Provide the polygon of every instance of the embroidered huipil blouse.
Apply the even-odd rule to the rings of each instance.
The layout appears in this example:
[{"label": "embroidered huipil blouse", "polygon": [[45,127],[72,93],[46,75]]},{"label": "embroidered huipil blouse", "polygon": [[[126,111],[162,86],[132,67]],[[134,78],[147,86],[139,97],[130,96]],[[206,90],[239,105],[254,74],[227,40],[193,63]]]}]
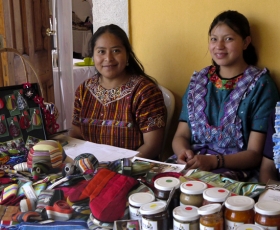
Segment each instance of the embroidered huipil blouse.
[{"label": "embroidered huipil blouse", "polygon": [[269,114],[274,107],[279,97],[277,89],[269,75],[267,69],[261,70],[253,66],[249,66],[243,74],[231,79],[221,79],[216,72],[216,67],[211,66],[205,68],[199,72],[195,72],[192,77],[186,92],[182,100],[183,104],[180,117],[180,121],[188,122],[192,135],[192,142],[194,149],[204,147],[226,154],[234,153],[246,149],[248,144],[250,132],[253,131],[266,133]]},{"label": "embroidered huipil blouse", "polygon": [[87,80],[77,88],[75,95],[74,110],[72,124],[80,127],[84,140],[90,141],[95,143],[106,144],[118,147],[134,150],[138,149],[143,143],[143,134],[155,130],[165,127],[165,122],[166,110],[162,93],[158,86],[143,76],[131,76],[127,83],[119,87],[112,89],[104,89],[99,83],[99,77],[96,75]]}]

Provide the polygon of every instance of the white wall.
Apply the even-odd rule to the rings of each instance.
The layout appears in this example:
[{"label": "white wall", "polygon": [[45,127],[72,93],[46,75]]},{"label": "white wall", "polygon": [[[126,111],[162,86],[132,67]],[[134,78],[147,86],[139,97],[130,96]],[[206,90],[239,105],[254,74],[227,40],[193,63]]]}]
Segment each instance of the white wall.
[{"label": "white wall", "polygon": [[72,0],[72,11],[74,11],[79,18],[84,22],[89,15],[92,20],[92,11],[91,9],[92,7],[88,1],[92,1],[90,0],[86,1],[80,0]]},{"label": "white wall", "polygon": [[92,10],[93,18],[93,26],[94,32],[101,26],[102,26],[110,24],[115,24],[119,26],[129,35],[128,18],[128,0],[92,0],[93,6]]}]

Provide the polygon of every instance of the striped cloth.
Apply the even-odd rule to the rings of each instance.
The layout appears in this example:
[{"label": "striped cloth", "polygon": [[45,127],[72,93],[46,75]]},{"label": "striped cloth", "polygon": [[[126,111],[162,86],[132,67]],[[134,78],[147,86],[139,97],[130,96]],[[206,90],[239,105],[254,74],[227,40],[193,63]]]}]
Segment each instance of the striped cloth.
[{"label": "striped cloth", "polygon": [[258,197],[264,190],[265,186],[261,184],[250,182],[242,182],[234,180],[224,177],[219,174],[211,173],[213,172],[202,171],[195,169],[197,170],[189,171],[186,178],[192,179],[199,180],[213,186],[217,187],[221,187],[225,188],[234,193],[240,195],[248,196],[252,198]]},{"label": "striped cloth", "polygon": [[85,140],[100,144],[105,144],[128,149],[135,150],[139,148],[143,143],[143,133],[154,131],[165,127],[166,110],[162,93],[158,86],[143,76],[131,76],[127,83],[118,87],[111,89],[104,89],[99,83],[99,77],[95,75],[79,86],[75,94],[75,99],[72,124],[81,128],[81,134]]},{"label": "striped cloth", "polygon": [[39,142],[33,146],[30,150],[28,155],[27,162],[28,168],[32,168],[32,166],[36,163],[44,164],[45,165],[50,168],[58,168],[62,165],[63,153],[63,149],[59,142],[51,140],[45,140]]}]

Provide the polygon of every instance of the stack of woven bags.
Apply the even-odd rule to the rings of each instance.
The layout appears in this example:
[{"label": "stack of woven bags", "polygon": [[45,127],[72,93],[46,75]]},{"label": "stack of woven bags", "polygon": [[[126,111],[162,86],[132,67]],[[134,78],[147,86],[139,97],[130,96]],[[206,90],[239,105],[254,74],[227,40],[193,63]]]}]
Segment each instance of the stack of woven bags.
[{"label": "stack of woven bags", "polygon": [[114,220],[123,219],[127,219],[127,198],[130,192],[136,188],[135,192],[146,188],[139,186],[138,182],[135,178],[118,173],[121,166],[121,160],[113,162],[100,162],[91,154],[81,154],[75,158],[73,164],[63,162],[65,155],[61,146],[57,141],[40,141],[30,149],[26,162],[14,165],[13,169],[3,170],[0,179],[1,186],[0,209],[1,229],[32,229],[56,227],[59,229],[96,229],[101,226],[108,228],[113,227]]}]

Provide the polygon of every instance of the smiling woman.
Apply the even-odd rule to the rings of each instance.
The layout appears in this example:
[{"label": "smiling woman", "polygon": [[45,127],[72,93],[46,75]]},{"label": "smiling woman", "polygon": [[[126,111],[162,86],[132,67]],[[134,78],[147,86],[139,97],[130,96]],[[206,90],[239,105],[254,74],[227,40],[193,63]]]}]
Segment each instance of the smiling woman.
[{"label": "smiling woman", "polygon": [[250,27],[247,18],[238,12],[229,10],[218,15],[212,22],[208,33],[209,37],[209,50],[214,64],[194,73],[183,99],[183,106],[181,112],[179,124],[173,140],[173,149],[176,155],[172,157],[179,163],[186,164],[188,169],[198,169],[206,171],[214,171],[232,179],[244,181],[257,176],[257,169],[260,164],[267,126],[267,120],[279,97],[276,86],[272,80],[267,69],[260,69],[255,66],[257,59],[255,50],[251,42]]},{"label": "smiling woman", "polygon": [[118,26],[112,24],[101,27],[93,34],[92,42],[93,58],[97,72],[91,79],[87,80],[77,88],[75,95],[74,109],[72,125],[70,136],[102,144],[106,144],[139,151],[138,156],[153,159],[157,158],[162,148],[166,118],[166,110],[162,93],[157,85],[150,76],[145,73],[142,65],[134,53],[125,32]]}]

